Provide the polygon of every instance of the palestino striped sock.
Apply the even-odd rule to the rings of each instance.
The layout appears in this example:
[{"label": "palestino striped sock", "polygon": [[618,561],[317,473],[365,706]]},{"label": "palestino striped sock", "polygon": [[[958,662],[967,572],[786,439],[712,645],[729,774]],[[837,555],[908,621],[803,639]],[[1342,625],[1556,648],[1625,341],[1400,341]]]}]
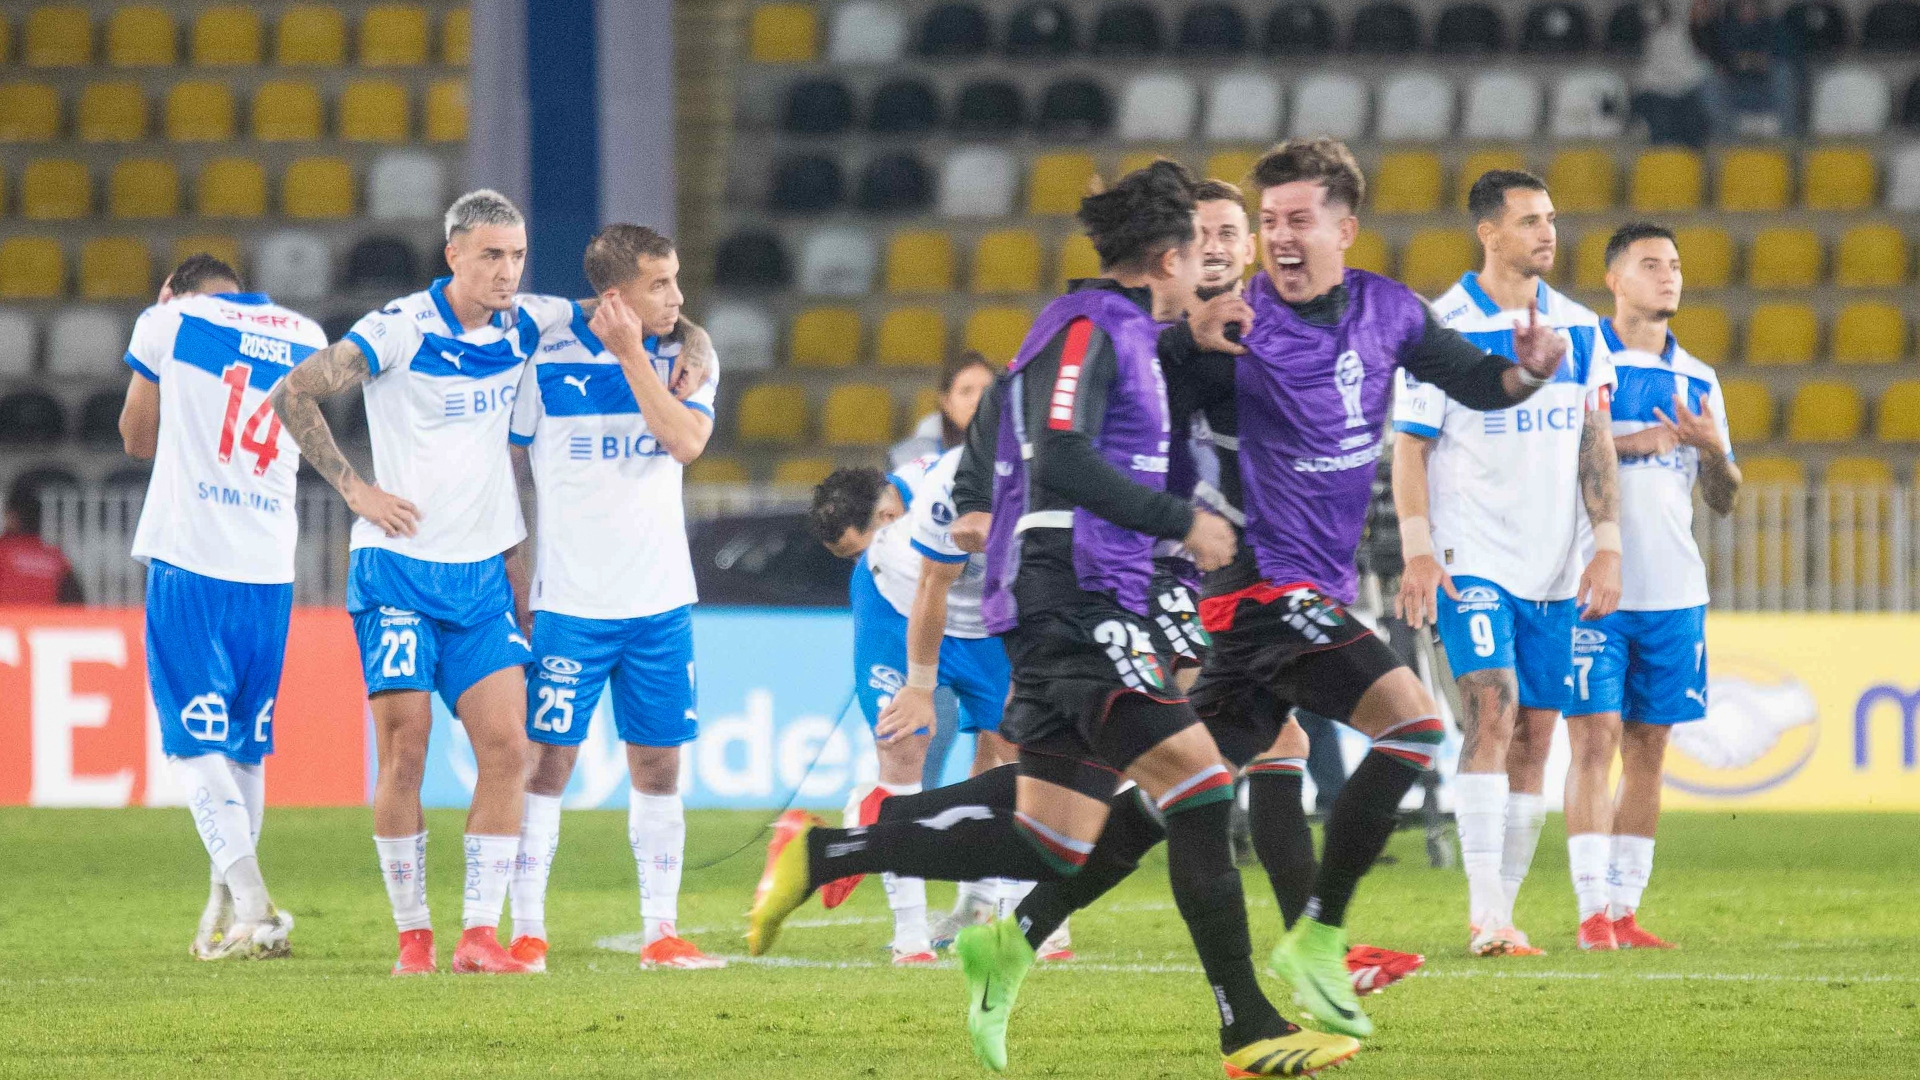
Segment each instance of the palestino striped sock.
[{"label": "palestino striped sock", "polygon": [[1396,824],[1400,802],[1423,772],[1430,770],[1446,731],[1438,717],[1426,716],[1401,723],[1381,733],[1338,795],[1328,815],[1320,869],[1305,915],[1329,926],[1343,926],[1347,907],[1358,882],[1385,848]]},{"label": "palestino striped sock", "polygon": [[1436,755],[1445,738],[1445,728],[1438,716],[1425,716],[1404,722],[1386,730],[1375,738],[1372,749],[1387,756],[1405,763],[1423,773],[1433,768]]},{"label": "palestino striped sock", "polygon": [[1315,845],[1304,813],[1303,794],[1305,758],[1263,758],[1250,763],[1245,770],[1248,779],[1250,828],[1255,853],[1267,875],[1283,918],[1283,925],[1290,929],[1305,909],[1316,874]]},{"label": "palestino striped sock", "polygon": [[1014,815],[1015,829],[1034,849],[1050,868],[1063,877],[1072,877],[1084,866],[1095,845],[1091,842],[1079,841],[1052,829],[1024,813],[1016,811]]},{"label": "palestino striped sock", "polygon": [[1232,774],[1223,765],[1216,763],[1206,767],[1168,790],[1155,801],[1164,816],[1169,817],[1201,807],[1230,800],[1234,797]]},{"label": "palestino striped sock", "polygon": [[1249,777],[1267,775],[1303,777],[1305,771],[1306,759],[1295,757],[1283,757],[1281,758],[1262,758],[1249,763],[1244,770]]}]

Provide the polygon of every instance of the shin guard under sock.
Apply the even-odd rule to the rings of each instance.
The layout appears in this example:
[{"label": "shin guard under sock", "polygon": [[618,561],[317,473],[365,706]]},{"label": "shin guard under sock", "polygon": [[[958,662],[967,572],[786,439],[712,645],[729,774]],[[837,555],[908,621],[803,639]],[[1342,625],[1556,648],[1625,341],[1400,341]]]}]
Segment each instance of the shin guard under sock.
[{"label": "shin guard under sock", "polygon": [[1286,928],[1290,930],[1305,908],[1315,880],[1316,860],[1312,836],[1302,803],[1304,761],[1300,759],[1270,758],[1253,761],[1246,769],[1249,791],[1249,814],[1254,850],[1270,881]]}]

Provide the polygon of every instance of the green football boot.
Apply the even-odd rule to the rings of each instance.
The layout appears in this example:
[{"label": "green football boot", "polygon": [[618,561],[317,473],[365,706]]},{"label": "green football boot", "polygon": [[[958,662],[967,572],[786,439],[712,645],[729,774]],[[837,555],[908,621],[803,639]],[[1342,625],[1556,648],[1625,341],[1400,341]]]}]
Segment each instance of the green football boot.
[{"label": "green football boot", "polygon": [[1320,1029],[1363,1039],[1374,1032],[1374,1025],[1361,1008],[1351,982],[1345,959],[1348,949],[1344,928],[1325,925],[1311,918],[1303,918],[1278,942],[1269,959],[1270,972],[1294,986],[1294,1003],[1310,1015]]},{"label": "green football boot", "polygon": [[977,1060],[992,1070],[1003,1071],[1007,1068],[1006,1034],[1009,1016],[1023,981],[1035,961],[1035,953],[1015,920],[1010,917],[961,929],[952,948],[969,985],[968,1027]]}]

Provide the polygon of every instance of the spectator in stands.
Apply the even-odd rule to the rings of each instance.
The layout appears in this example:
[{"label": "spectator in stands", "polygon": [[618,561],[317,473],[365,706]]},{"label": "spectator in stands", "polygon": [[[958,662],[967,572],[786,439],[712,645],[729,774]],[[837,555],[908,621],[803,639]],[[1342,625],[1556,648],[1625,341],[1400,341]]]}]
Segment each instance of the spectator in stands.
[{"label": "spectator in stands", "polygon": [[1652,143],[1678,143],[1698,149],[1705,146],[1713,124],[1708,111],[1708,84],[1714,69],[1695,45],[1689,20],[1680,17],[1664,0],[1648,3],[1643,17],[1648,28],[1643,47],[1643,58],[1635,77],[1631,106],[1634,117],[1647,123]]},{"label": "spectator in stands", "polygon": [[41,537],[42,505],[39,490],[29,477],[14,482],[8,493],[4,513],[4,529],[0,531],[0,605],[81,604],[84,598],[70,562],[58,548],[46,543]]},{"label": "spectator in stands", "polygon": [[890,468],[924,455],[937,454],[962,442],[983,393],[991,385],[996,373],[990,362],[979,352],[969,350],[948,359],[941,372],[938,396],[939,410],[924,417],[916,425],[911,435],[892,446],[889,455]]},{"label": "spectator in stands", "polygon": [[1768,14],[1764,0],[1727,0],[1716,12],[1711,0],[1697,0],[1694,11],[1696,39],[1716,69],[1706,85],[1709,111],[1722,139],[1744,134],[1769,137],[1794,135],[1797,129],[1801,57],[1797,43],[1784,20]]}]

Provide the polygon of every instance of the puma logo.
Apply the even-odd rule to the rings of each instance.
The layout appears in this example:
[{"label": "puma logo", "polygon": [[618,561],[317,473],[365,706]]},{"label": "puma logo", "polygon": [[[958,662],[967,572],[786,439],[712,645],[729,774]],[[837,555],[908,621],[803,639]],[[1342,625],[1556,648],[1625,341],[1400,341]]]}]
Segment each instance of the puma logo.
[{"label": "puma logo", "polygon": [[458,370],[463,371],[463,361],[461,355],[455,351],[442,350],[440,354],[444,359]]},{"label": "puma logo", "polygon": [[579,376],[569,375],[563,376],[562,383],[577,388],[583,397],[587,394],[587,384],[591,377],[591,374]]}]

